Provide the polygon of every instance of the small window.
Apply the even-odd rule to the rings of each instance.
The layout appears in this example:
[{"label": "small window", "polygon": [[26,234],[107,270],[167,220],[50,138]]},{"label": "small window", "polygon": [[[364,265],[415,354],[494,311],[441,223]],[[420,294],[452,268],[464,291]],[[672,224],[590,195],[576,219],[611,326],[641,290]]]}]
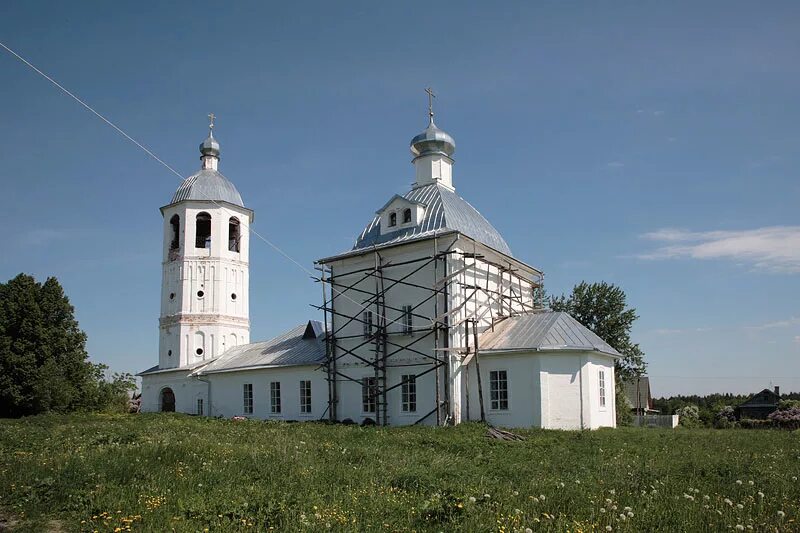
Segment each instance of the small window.
[{"label": "small window", "polygon": [[364,377],[362,380],[362,409],[364,413],[376,413],[377,395],[377,381],[375,377]]},{"label": "small window", "polygon": [[197,348],[196,350],[196,354],[199,356],[203,354],[204,352],[202,348]]},{"label": "small window", "polygon": [[300,380],[300,412],[304,414],[309,414],[312,412],[311,393],[311,380]]},{"label": "small window", "polygon": [[237,295],[234,293],[231,294],[231,299],[234,300],[236,300],[237,299]]},{"label": "small window", "polygon": [[168,350],[168,351],[167,355],[170,356],[172,356],[172,350]]},{"label": "small window", "polygon": [[170,222],[171,235],[170,244],[170,250],[175,250],[179,249],[180,245],[180,217],[176,214],[171,217]]},{"label": "small window", "polygon": [[280,382],[270,382],[270,407],[271,413],[276,414],[281,414],[281,401]]},{"label": "small window", "polygon": [[229,251],[238,252],[240,251],[240,223],[237,217],[232,217],[229,219],[228,238],[228,247]]},{"label": "small window", "polygon": [[169,298],[170,300],[174,300],[175,296],[175,293],[170,293]]},{"label": "small window", "polygon": [[200,212],[196,218],[196,239],[195,248],[203,248],[210,249],[211,245],[211,216],[205,212]]},{"label": "small window", "polygon": [[204,415],[204,401],[202,398],[198,398],[197,401],[196,410],[196,414],[200,416]]},{"label": "small window", "polygon": [[604,370],[600,370],[598,374],[599,380],[599,402],[601,407],[606,407],[606,391],[605,378],[605,374]]},{"label": "small window", "polygon": [[507,371],[504,370],[490,371],[490,390],[491,410],[509,410]]},{"label": "small window", "polygon": [[371,338],[373,333],[373,315],[372,311],[365,311],[362,316],[363,328],[363,338],[367,339]]},{"label": "small window", "polygon": [[203,298],[204,296],[204,291],[200,290],[201,291],[197,291],[197,297],[199,298]]},{"label": "small window", "polygon": [[401,408],[402,412],[406,412],[411,413],[416,412],[416,375],[402,375],[401,400],[402,403]]},{"label": "small window", "polygon": [[253,414],[253,384],[243,384],[243,408],[244,414]]},{"label": "small window", "polygon": [[393,227],[397,225],[397,214],[393,212],[394,213],[390,213],[389,218],[389,227]]},{"label": "small window", "polygon": [[411,335],[413,331],[412,305],[404,305],[402,308],[402,333],[406,335]]},{"label": "small window", "polygon": [[403,223],[410,223],[412,220],[412,212],[410,208],[408,208],[404,210],[403,215]]}]

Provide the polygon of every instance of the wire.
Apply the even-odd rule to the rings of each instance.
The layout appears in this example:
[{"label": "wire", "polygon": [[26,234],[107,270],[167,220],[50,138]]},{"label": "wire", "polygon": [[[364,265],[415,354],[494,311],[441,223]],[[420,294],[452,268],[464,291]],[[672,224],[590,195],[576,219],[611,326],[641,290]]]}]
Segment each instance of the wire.
[{"label": "wire", "polygon": [[[84,101],[5,44],[0,41],[0,46],[73,99],[123,136],[145,152],[151,157],[183,181],[185,177],[143,145],[132,137],[111,121],[94,109]],[[308,269],[275,244],[252,228],[248,223],[247,230],[264,242],[285,258],[297,266],[314,279],[322,280],[313,272]],[[365,310],[368,306],[358,302],[336,289],[330,284],[331,290]],[[219,208],[236,215],[215,200],[202,193],[205,198]],[[385,316],[379,315],[379,317],[388,320]]]}]

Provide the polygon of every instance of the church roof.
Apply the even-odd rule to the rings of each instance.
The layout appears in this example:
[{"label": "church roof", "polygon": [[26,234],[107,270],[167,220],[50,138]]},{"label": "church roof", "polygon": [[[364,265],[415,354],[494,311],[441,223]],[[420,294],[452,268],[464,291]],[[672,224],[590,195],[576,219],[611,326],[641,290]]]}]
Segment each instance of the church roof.
[{"label": "church roof", "polygon": [[203,169],[184,180],[175,193],[171,202],[173,204],[185,200],[223,201],[243,207],[244,205],[240,194],[234,185],[217,170],[207,169]]},{"label": "church roof", "polygon": [[510,317],[499,323],[494,330],[485,332],[479,339],[480,352],[537,351],[595,351],[617,357],[622,357],[616,350],[566,312],[556,312],[548,311],[539,313]]},{"label": "church roof", "polygon": [[475,208],[449,188],[436,183],[428,185],[414,188],[403,196],[412,202],[424,204],[426,208],[423,218],[419,224],[408,228],[382,234],[380,228],[381,216],[375,216],[358,237],[352,251],[367,249],[373,246],[398,243],[422,238],[449,231],[457,231],[506,255],[513,257],[509,246],[499,233]]},{"label": "church roof", "polygon": [[308,323],[300,325],[268,341],[257,342],[230,348],[209,364],[201,369],[196,373],[203,374],[268,367],[279,367],[320,364],[325,360],[325,345],[323,324],[318,321],[309,321]]}]

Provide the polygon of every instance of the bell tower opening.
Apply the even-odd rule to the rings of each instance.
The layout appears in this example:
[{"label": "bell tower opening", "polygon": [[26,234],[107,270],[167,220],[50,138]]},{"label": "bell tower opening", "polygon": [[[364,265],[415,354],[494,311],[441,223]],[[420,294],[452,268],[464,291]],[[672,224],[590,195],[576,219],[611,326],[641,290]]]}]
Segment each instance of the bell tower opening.
[{"label": "bell tower opening", "polygon": [[195,247],[209,249],[211,248],[211,216],[205,212],[200,212],[196,218],[196,240]]}]

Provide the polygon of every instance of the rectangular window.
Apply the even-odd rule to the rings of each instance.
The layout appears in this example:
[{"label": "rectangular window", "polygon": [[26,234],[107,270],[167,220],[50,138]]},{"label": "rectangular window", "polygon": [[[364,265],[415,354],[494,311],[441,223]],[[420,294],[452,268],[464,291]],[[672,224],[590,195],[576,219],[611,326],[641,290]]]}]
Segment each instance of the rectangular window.
[{"label": "rectangular window", "polygon": [[377,381],[375,377],[364,377],[362,380],[362,410],[366,413],[376,413],[377,393]]},{"label": "rectangular window", "polygon": [[402,330],[403,334],[407,335],[411,335],[413,330],[412,307],[411,305],[404,305],[402,308]]},{"label": "rectangular window", "polygon": [[300,412],[305,414],[309,414],[312,412],[311,389],[311,380],[300,380]]},{"label": "rectangular window", "polygon": [[197,415],[202,416],[204,413],[204,401],[202,398],[198,398],[197,400],[196,413]]},{"label": "rectangular window", "polygon": [[281,414],[281,401],[280,382],[270,382],[270,408],[272,414]]},{"label": "rectangular window", "polygon": [[243,384],[243,406],[244,414],[253,414],[253,384]]},{"label": "rectangular window", "polygon": [[401,400],[402,404],[401,407],[402,412],[412,413],[416,411],[416,375],[402,375]]},{"label": "rectangular window", "polygon": [[373,331],[373,315],[372,311],[365,311],[362,318],[363,322],[363,335],[365,339],[371,338]]},{"label": "rectangular window", "polygon": [[605,374],[604,370],[599,370],[599,398],[600,406],[605,408],[606,404],[606,393],[605,378]]},{"label": "rectangular window", "polygon": [[509,410],[507,370],[490,371],[490,390],[491,410]]}]

